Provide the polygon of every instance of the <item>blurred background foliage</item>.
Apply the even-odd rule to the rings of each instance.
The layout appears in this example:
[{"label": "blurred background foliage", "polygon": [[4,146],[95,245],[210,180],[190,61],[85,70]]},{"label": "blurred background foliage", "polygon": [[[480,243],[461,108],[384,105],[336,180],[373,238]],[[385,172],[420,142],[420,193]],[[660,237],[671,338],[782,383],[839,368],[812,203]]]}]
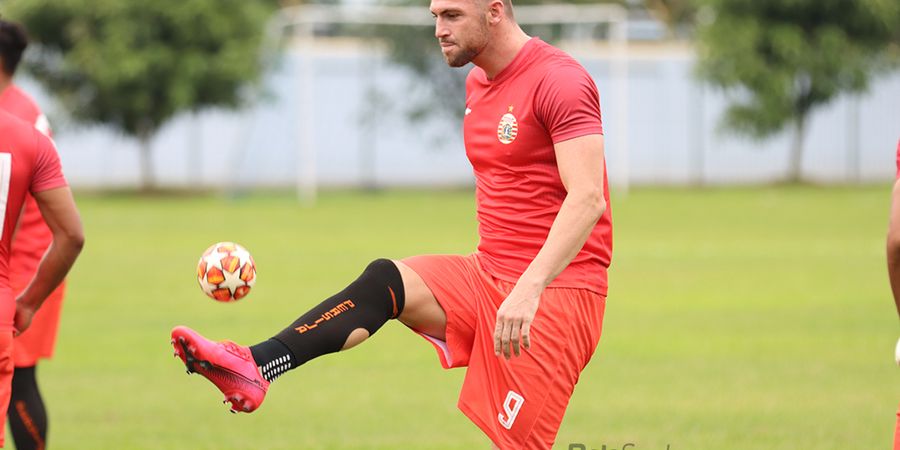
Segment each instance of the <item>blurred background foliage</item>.
[{"label": "blurred background foliage", "polygon": [[246,99],[246,86],[258,80],[261,74],[260,53],[265,23],[280,5],[272,0],[164,0],[142,1],[102,0],[6,0],[0,4],[4,17],[24,23],[35,46],[27,54],[27,69],[61,104],[74,120],[85,123],[102,123],[139,140],[141,144],[143,187],[153,187],[154,177],[150,157],[150,142],[161,126],[178,113],[212,107],[239,107]]},{"label": "blurred background foliage", "polygon": [[698,0],[706,10],[704,19],[699,22],[697,35],[699,54],[697,72],[703,80],[733,94],[723,124],[732,130],[758,138],[768,137],[790,126],[794,135],[790,156],[790,181],[800,180],[804,137],[810,113],[842,95],[865,92],[874,77],[898,65],[898,35],[900,28],[900,3],[896,0]]},{"label": "blurred background foliage", "polygon": [[[804,138],[810,113],[843,94],[856,94],[866,91],[873,77],[897,67],[900,43],[900,2],[892,0],[702,0],[634,0],[606,2],[623,5],[632,13],[645,12],[666,26],[665,40],[693,40],[698,48],[697,75],[702,81],[730,93],[730,105],[721,123],[726,129],[755,138],[767,138],[791,126],[794,138],[789,154],[789,181],[800,181]],[[463,108],[465,71],[448,71],[435,47],[431,30],[406,27],[379,27],[376,33],[389,41],[393,60],[427,80],[429,91],[423,101],[410,103],[410,117],[416,119],[436,112],[458,118],[456,113]],[[562,27],[524,27],[526,31],[552,43],[561,38]],[[517,0],[514,5],[548,4],[541,0]],[[587,4],[595,1],[571,0],[562,3]],[[429,99],[437,99],[438,109]]]},{"label": "blurred background foliage", "polygon": [[[0,14],[24,23],[38,46],[28,53],[28,69],[76,121],[107,124],[141,142],[143,185],[152,186],[154,177],[150,161],[150,143],[159,128],[178,113],[213,107],[238,107],[247,102],[249,89],[264,72],[265,34],[278,9],[305,4],[300,0],[157,0],[149,3],[120,0],[0,0]],[[615,0],[607,2],[624,6],[631,17],[652,18],[662,24],[663,34],[658,40],[682,42],[697,48],[696,74],[701,81],[729,94],[730,105],[721,124],[727,129],[760,139],[791,127],[793,134],[789,179],[799,180],[804,137],[810,113],[844,94],[864,93],[873,77],[896,67],[900,56],[900,2],[894,0]],[[464,80],[468,69],[448,70],[437,47],[431,26],[334,25],[316,31],[350,36],[386,46],[393,63],[416,76],[407,96],[398,102],[373,92],[367,93],[373,111],[392,101],[413,121],[432,118],[457,121],[464,106]],[[524,27],[551,44],[565,38],[566,26]],[[609,27],[597,26],[590,31],[598,41],[608,39]],[[380,1],[384,5],[415,5],[427,7],[421,0]],[[517,6],[549,3],[541,0],[515,0]],[[557,3],[594,4],[592,0],[569,0]],[[314,3],[339,4],[341,0],[327,0]]]}]

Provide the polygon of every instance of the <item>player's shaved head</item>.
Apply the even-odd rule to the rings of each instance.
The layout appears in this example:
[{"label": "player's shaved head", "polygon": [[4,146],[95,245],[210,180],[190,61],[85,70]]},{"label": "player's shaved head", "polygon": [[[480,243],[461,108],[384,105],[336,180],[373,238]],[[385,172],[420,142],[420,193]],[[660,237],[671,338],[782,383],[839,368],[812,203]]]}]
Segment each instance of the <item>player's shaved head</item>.
[{"label": "player's shaved head", "polygon": [[[512,0],[500,0],[503,5],[505,17],[506,16],[509,18],[514,18],[513,11]],[[483,10],[485,10],[490,7],[491,4],[499,0],[475,0],[476,4]]]},{"label": "player's shaved head", "polygon": [[514,18],[512,1],[510,0],[503,0],[505,15],[510,18]]},{"label": "player's shaved head", "polygon": [[14,74],[21,59],[23,53],[28,44],[27,34],[22,26],[17,23],[0,19],[0,60],[2,60],[2,70],[6,75],[11,76]]}]

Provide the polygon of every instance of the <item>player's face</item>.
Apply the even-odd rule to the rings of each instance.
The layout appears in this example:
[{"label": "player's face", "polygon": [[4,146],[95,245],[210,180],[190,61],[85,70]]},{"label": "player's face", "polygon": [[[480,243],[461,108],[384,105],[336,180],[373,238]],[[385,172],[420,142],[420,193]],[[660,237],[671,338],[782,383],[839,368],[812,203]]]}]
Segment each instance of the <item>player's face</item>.
[{"label": "player's face", "polygon": [[488,16],[486,6],[487,2],[480,0],[432,0],[430,9],[435,18],[435,35],[439,41],[443,55],[449,66],[454,67],[460,67],[472,61],[487,45],[489,39]]}]

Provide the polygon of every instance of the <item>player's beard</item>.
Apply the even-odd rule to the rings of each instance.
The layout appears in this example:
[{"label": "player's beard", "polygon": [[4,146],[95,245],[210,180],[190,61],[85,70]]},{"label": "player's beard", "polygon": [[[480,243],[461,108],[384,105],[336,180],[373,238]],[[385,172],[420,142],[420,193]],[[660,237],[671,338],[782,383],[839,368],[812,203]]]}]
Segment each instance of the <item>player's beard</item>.
[{"label": "player's beard", "polygon": [[448,65],[451,67],[461,67],[473,61],[474,58],[478,56],[487,45],[489,34],[488,24],[485,22],[479,22],[476,30],[473,31],[468,39],[464,43],[459,41],[455,43],[458,50],[456,53],[451,52],[444,55]]}]

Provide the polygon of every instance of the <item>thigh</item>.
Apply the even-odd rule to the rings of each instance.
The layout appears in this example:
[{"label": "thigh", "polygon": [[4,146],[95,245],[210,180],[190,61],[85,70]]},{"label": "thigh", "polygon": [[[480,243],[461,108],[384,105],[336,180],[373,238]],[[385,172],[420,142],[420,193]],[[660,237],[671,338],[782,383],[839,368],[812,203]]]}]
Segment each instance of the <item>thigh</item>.
[{"label": "thigh", "polygon": [[0,419],[0,447],[3,446],[5,434],[5,424],[6,412],[9,405],[11,394],[11,386],[14,369],[12,357],[13,331],[0,331],[0,407],[4,413]]},{"label": "thigh", "polygon": [[[471,358],[460,397],[460,409],[501,448],[543,449],[552,446],[569,401],[580,374],[592,355],[600,336],[605,298],[587,291],[574,289],[548,289],[542,298],[539,310],[532,327],[532,346],[520,356],[508,360],[494,355],[492,331],[495,314],[491,314],[491,305],[483,305],[474,341]],[[504,292],[512,287],[510,283],[498,282]]]},{"label": "thigh", "polygon": [[400,261],[392,261],[397,265],[403,280],[405,298],[404,303],[404,308],[398,319],[407,326],[417,331],[442,340],[446,340],[446,333],[447,315],[431,290],[420,275],[406,264]]},{"label": "thigh", "polygon": [[422,255],[404,259],[398,265],[403,273],[407,271],[404,281],[405,287],[410,280],[413,306],[408,310],[410,296],[399,319],[435,346],[442,364],[445,368],[467,366],[472,348],[479,304],[492,304],[500,294],[493,287],[489,277],[481,271],[475,255]]}]

